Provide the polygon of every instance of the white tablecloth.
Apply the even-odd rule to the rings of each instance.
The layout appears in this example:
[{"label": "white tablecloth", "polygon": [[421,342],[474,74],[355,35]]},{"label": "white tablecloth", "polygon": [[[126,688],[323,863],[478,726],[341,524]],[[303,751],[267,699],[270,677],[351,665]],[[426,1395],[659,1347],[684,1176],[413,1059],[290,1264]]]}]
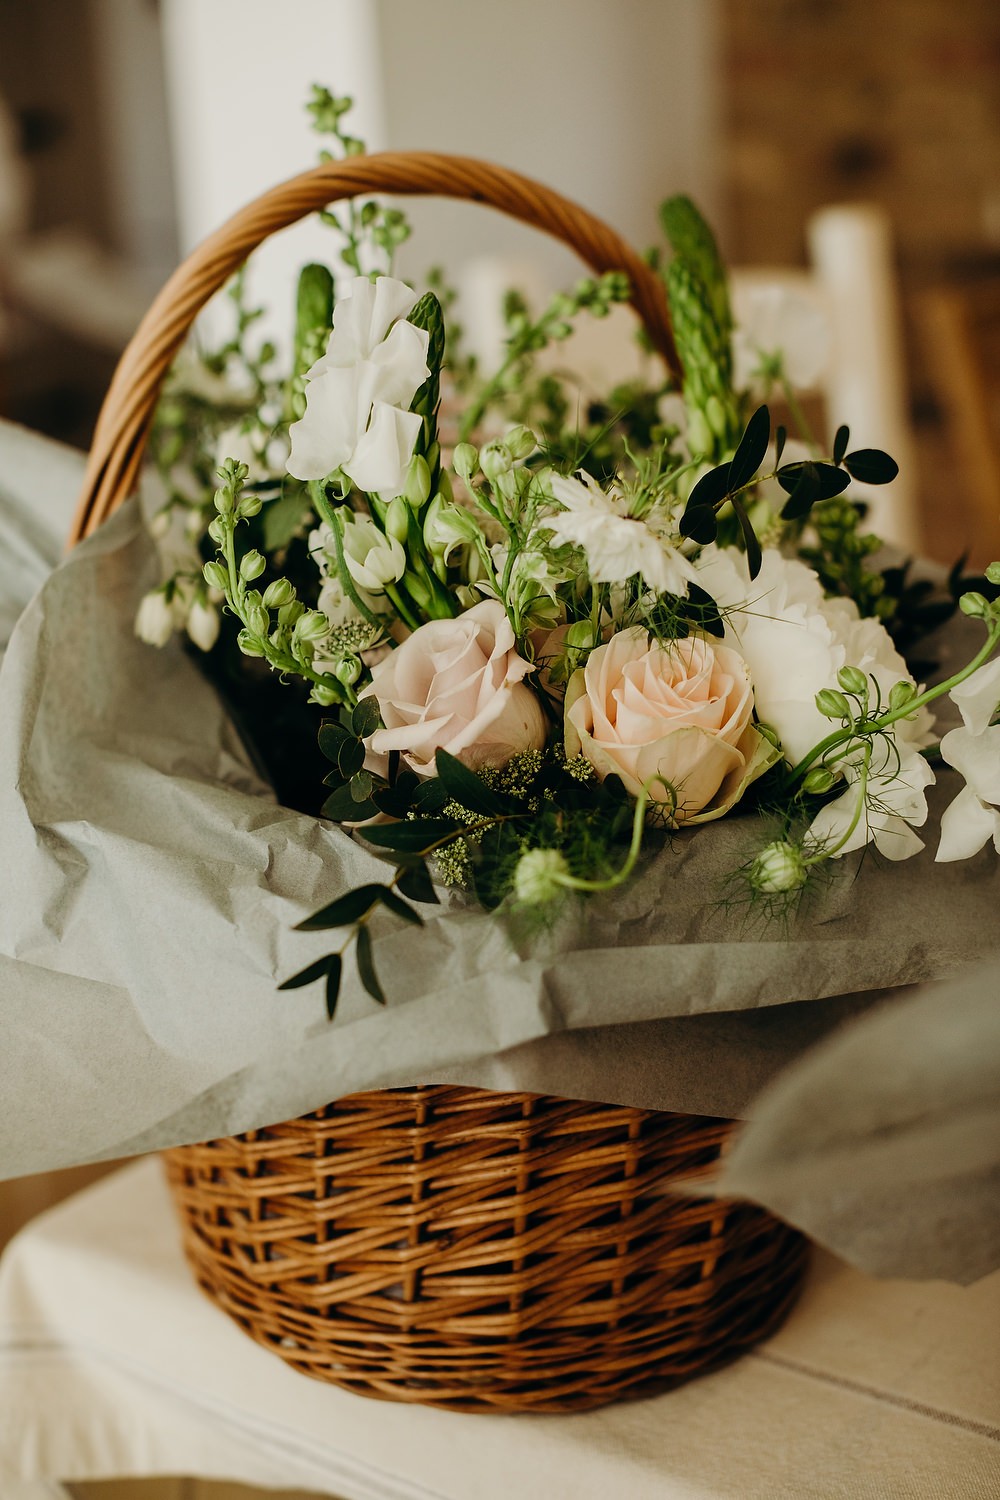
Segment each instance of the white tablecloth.
[{"label": "white tablecloth", "polygon": [[35,1221],[12,1243],[0,1265],[0,1495],[17,1481],[188,1473],[273,1487],[304,1487],[354,1500],[676,1500],[962,1500],[1000,1496],[1000,1274],[965,1289],[935,1283],[878,1282],[820,1256],[801,1303],[778,1336],[731,1367],[659,1396],[573,1417],[483,1417],[375,1402],[302,1377],[252,1342],[197,1290],[180,1255],[177,1229],[158,1160],[149,1159],[125,1168]]}]

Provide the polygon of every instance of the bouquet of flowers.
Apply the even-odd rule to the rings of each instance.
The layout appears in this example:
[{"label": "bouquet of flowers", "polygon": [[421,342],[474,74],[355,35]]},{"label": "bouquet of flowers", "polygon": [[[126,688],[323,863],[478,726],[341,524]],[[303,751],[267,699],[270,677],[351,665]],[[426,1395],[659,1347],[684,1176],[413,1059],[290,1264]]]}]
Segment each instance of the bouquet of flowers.
[{"label": "bouquet of flowers", "polygon": [[[629,293],[621,274],[583,280],[537,316],[513,293],[505,306],[510,341],[500,370],[486,374],[460,350],[451,294],[438,276],[422,294],[393,275],[393,253],[409,232],[401,212],[372,200],[326,216],[340,236],[341,283],[326,265],[307,265],[299,281],[292,360],[283,371],[271,345],[256,346],[242,281],[234,287],[237,332],[220,350],[189,356],[164,398],[152,448],[166,496],[153,524],[164,554],[164,584],[142,601],[136,630],[155,644],[183,624],[246,725],[282,799],[334,821],[388,859],[385,880],[344,892],[301,926],[341,932],[339,946],[282,986],[324,981],[332,1017],[350,944],[367,992],[383,1000],[367,923],[377,909],[420,924],[420,908],[452,886],[525,927],[550,920],[562,903],[610,890],[632,879],[644,854],[670,861],[672,840],[706,838],[704,824],[735,816],[746,821],[746,858],[719,895],[767,918],[782,917],[844,856],[866,851],[897,862],[918,852],[936,765],[951,766],[965,782],[941,819],[937,859],[965,859],[1000,837],[1000,562],[977,581],[951,574],[949,599],[882,556],[854,490],[892,481],[897,465],[881,450],[853,447],[843,426],[828,451],[814,439],[793,382],[794,309],[735,328],[726,274],[710,230],[688,198],[672,198],[661,209],[669,253],[660,256],[683,379],[661,372],[606,393],[585,392],[557,358],[578,314],[603,316]],[[976,650],[944,680],[926,687],[902,653],[957,605],[983,627]],[[343,124],[350,102],[316,89],[314,122],[347,155],[362,149]],[[949,694],[963,724],[938,736],[932,706]]]}]

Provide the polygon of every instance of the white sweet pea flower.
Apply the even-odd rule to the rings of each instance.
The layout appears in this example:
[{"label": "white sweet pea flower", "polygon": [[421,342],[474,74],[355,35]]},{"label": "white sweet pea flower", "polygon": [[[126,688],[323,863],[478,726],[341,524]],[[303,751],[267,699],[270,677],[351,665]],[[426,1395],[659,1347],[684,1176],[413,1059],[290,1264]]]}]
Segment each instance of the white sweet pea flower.
[{"label": "white sweet pea flower", "polygon": [[791,385],[799,389],[811,389],[817,384],[829,362],[831,341],[829,324],[821,309],[808,296],[777,284],[737,284],[733,287],[734,327],[733,339],[734,383],[738,389],[749,388],[761,370],[783,373]]},{"label": "white sweet pea flower", "polygon": [[992,836],[996,850],[1000,854],[1000,726],[975,731],[968,727],[954,729],[942,738],[940,748],[943,759],[963,776],[967,784],[946,810],[941,819],[941,838],[935,858],[939,862],[950,862],[967,858],[977,853]]},{"label": "white sweet pea flower", "polygon": [[925,758],[911,746],[894,738],[879,737],[874,740],[862,807],[852,832],[848,835],[862,792],[862,763],[859,755],[838,767],[846,776],[847,788],[842,795],[823,807],[810,825],[805,842],[807,848],[827,849],[837,858],[872,843],[883,856],[896,862],[917,854],[925,845],[913,830],[924,825],[928,815],[926,791],[936,778]]},{"label": "white sweet pea flower", "polygon": [[620,583],[638,574],[656,595],[669,594],[684,597],[696,576],[692,563],[664,536],[660,535],[649,523],[655,516],[639,519],[628,516],[629,497],[613,487],[606,493],[591,476],[582,472],[579,479],[553,475],[548,477],[548,489],[564,510],[545,517],[543,524],[557,543],[567,543],[580,547],[586,555],[588,569],[592,582]]},{"label": "white sweet pea flower", "polygon": [[430,373],[426,361],[429,333],[401,320],[413,307],[417,296],[401,282],[382,276],[373,284],[365,276],[353,279],[351,295],[337,303],[327,351],[306,374],[306,413],[290,427],[291,450],[287,462],[288,473],[302,480],[319,480],[340,469],[364,492],[393,495],[401,492],[422,420],[408,409],[417,390]]},{"label": "white sweet pea flower", "polygon": [[986,731],[1000,704],[1000,657],[996,657],[979,668],[961,683],[952,688],[949,695],[960,711],[965,728],[971,735],[979,735]]}]

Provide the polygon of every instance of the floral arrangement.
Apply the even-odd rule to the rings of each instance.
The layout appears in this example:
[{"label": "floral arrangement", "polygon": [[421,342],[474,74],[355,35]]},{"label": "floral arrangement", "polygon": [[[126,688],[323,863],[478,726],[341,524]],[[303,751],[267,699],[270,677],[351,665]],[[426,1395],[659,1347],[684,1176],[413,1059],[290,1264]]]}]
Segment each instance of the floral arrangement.
[{"label": "floral arrangement", "polygon": [[[394,252],[409,232],[402,214],[372,200],[324,216],[338,233],[344,285],[322,264],[301,272],[292,359],[283,372],[272,346],[255,346],[242,280],[235,285],[236,333],[220,350],[188,356],[163,402],[152,449],[166,492],[153,528],[163,547],[165,583],[142,601],[136,630],[160,645],[183,623],[260,747],[280,794],[334,821],[389,861],[385,880],[344,893],[300,926],[342,931],[342,944],[282,987],[323,980],[332,1017],[349,943],[368,993],[382,1001],[367,922],[377,909],[419,924],[419,907],[451,885],[520,920],[546,919],[563,901],[610,890],[633,877],[642,852],[669,860],[671,838],[702,838],[714,819],[744,817],[748,857],[732,882],[767,915],[786,910],[831,863],[860,850],[903,861],[921,849],[928,790],[942,761],[965,781],[941,819],[937,859],[965,859],[1000,836],[1000,563],[977,582],[952,574],[950,600],[897,565],[878,567],[879,540],[863,530],[864,503],[851,489],[890,482],[897,467],[881,450],[853,449],[843,426],[827,452],[813,437],[793,383],[794,308],[768,337],[734,324],[726,275],[711,233],[689,199],[673,198],[661,210],[671,254],[651,257],[663,273],[684,378],[678,389],[664,373],[602,395],[582,392],[552,358],[579,314],[602,316],[630,290],[620,274],[584,280],[535,316],[515,294],[507,298],[508,350],[500,369],[487,375],[461,352],[442,279],[422,295],[392,274]],[[901,653],[956,606],[983,626],[979,648],[944,681],[924,687]],[[343,127],[351,103],[317,88],[310,109],[335,151],[362,149]],[[963,725],[936,736],[931,706],[949,693]],[[771,422],[778,401],[797,434]]]}]

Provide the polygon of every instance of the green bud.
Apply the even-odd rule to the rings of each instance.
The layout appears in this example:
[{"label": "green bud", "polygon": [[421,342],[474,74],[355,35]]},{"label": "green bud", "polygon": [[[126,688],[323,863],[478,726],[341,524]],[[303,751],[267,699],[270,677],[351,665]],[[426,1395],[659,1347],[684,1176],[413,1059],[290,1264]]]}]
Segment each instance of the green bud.
[{"label": "green bud", "polygon": [[245,628],[238,633],[237,642],[242,653],[251,657],[265,657],[265,647],[263,641]]},{"label": "green bud", "polygon": [[893,685],[889,695],[888,706],[892,712],[902,708],[917,695],[917,688],[912,682],[901,681]]},{"label": "green bud", "polygon": [[759,734],[770,744],[777,748],[781,749],[781,741],[778,732],[770,725],[764,722],[757,722],[755,726]]},{"label": "green bud", "polygon": [[240,576],[246,581],[251,581],[256,579],[264,572],[266,565],[265,557],[258,551],[254,549],[244,554],[240,561],[239,568]]},{"label": "green bud", "polygon": [[715,446],[712,430],[703,412],[699,409],[689,410],[688,431],[687,435],[689,448],[693,455],[704,455],[712,452]]},{"label": "green bud", "polygon": [[832,789],[838,779],[827,767],[814,767],[807,774],[803,782],[803,790],[807,793],[813,795],[822,795]]},{"label": "green bud", "polygon": [[300,615],[295,624],[295,635],[300,640],[314,642],[324,638],[329,632],[330,624],[326,616],[321,611],[307,610]]},{"label": "green bud", "polygon": [[360,677],[363,669],[361,661],[356,656],[345,656],[335,668],[335,674],[339,681],[348,686],[352,686]]},{"label": "green bud", "polygon": [[838,673],[838,682],[845,692],[851,693],[857,696],[866,697],[870,688],[867,676],[857,668],[852,666],[844,666]]},{"label": "green bud", "polygon": [[261,605],[256,605],[249,608],[246,615],[247,627],[254,634],[263,637],[267,635],[270,629],[270,619],[268,611]]},{"label": "green bud", "polygon": [[[414,454],[409,463],[404,483],[403,496],[406,502],[415,509],[422,507],[429,497],[431,480],[430,471],[426,458],[419,454]],[[405,538],[405,534],[396,538],[402,542]]]},{"label": "green bud", "polygon": [[502,442],[495,440],[486,445],[480,452],[480,464],[484,473],[492,485],[503,476],[510,472],[512,464],[511,456]]},{"label": "green bud", "polygon": [[219,515],[228,516],[233,512],[234,504],[232,493],[230,489],[225,486],[216,490],[214,494],[214,504]]},{"label": "green bud", "polygon": [[339,695],[332,687],[321,683],[317,683],[312,686],[309,700],[324,707],[329,707],[340,701]]},{"label": "green bud", "polygon": [[466,485],[471,487],[473,477],[479,468],[479,456],[475,447],[471,444],[463,442],[459,444],[454,451],[453,464],[456,473]]},{"label": "green bud", "polygon": [[386,514],[385,523],[386,532],[398,542],[405,543],[409,528],[409,508],[407,500],[404,496],[398,496],[391,501]]},{"label": "green bud", "polygon": [[990,612],[990,603],[980,592],[970,592],[962,595],[959,602],[962,612],[968,616],[975,618],[986,618]]},{"label": "green bud", "polygon": [[844,694],[834,689],[824,689],[816,694],[815,699],[816,707],[822,715],[831,719],[851,719],[851,713],[850,706]]},{"label": "green bud", "polygon": [[246,519],[256,516],[262,508],[263,502],[259,495],[250,493],[242,496],[237,505],[236,512],[239,519]]},{"label": "green bud", "polygon": [[985,576],[990,583],[996,585],[1000,585],[1000,561],[994,561],[987,567]]},{"label": "green bud", "polygon": [[597,644],[594,627],[590,620],[579,620],[568,627],[565,637],[566,645],[574,650],[588,650],[594,648]]},{"label": "green bud", "polygon": [[[262,601],[266,609],[277,609],[282,610],[295,599],[296,593],[294,586],[287,578],[283,577],[271,581],[264,592]],[[281,623],[287,623],[280,615],[279,619]]]},{"label": "green bud", "polygon": [[514,461],[524,460],[538,447],[534,432],[522,425],[514,428],[504,435],[503,442]]},{"label": "green bud", "polygon": [[223,546],[227,532],[225,524],[218,515],[209,523],[208,530],[208,534],[212,541],[218,546]]},{"label": "green bud", "polygon": [[764,894],[781,894],[799,889],[806,883],[807,873],[801,849],[787,841],[776,841],[765,848],[756,856],[750,868],[749,879],[752,888]]},{"label": "green bud", "polygon": [[[279,607],[278,617],[280,625],[294,626],[305,610],[305,606],[297,598],[293,598],[286,604]],[[286,580],[277,580],[281,582]]]},{"label": "green bud", "polygon": [[227,570],[222,563],[216,560],[204,563],[203,576],[210,587],[224,591],[228,588],[229,579]]}]

